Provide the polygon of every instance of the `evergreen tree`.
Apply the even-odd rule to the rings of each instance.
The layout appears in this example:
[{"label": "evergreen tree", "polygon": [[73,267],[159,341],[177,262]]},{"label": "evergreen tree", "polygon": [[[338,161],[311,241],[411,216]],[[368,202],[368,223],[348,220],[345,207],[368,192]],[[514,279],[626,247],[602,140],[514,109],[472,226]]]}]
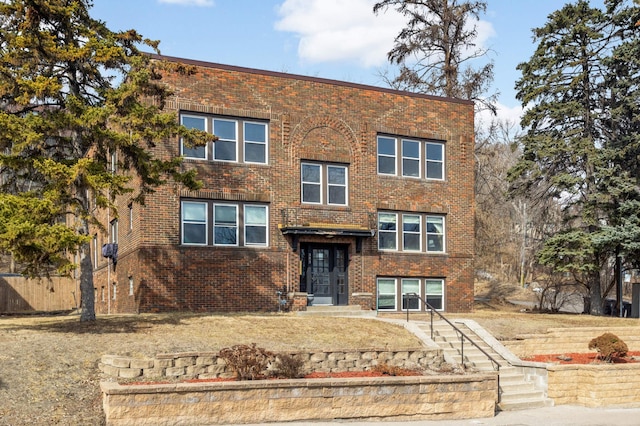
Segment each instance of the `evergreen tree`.
[{"label": "evergreen tree", "polygon": [[[199,186],[193,172],[180,173],[180,159],[155,158],[151,150],[159,140],[181,136],[194,145],[206,143],[207,135],[181,127],[174,115],[162,113],[163,102],[169,94],[160,82],[159,69],[168,65],[138,51],[140,46],[157,51],[157,42],[144,39],[135,31],[111,32],[104,23],[90,18],[89,11],[92,4],[89,0],[9,0],[0,2],[0,250],[13,256],[29,276],[47,276],[53,269],[65,275],[78,266],[72,263],[72,253],[80,252],[81,321],[95,320],[94,291],[90,250],[90,227],[103,227],[95,213],[101,209],[114,209],[114,198],[129,193],[132,201],[143,202],[145,195],[170,178],[193,188]],[[110,161],[117,158],[117,171],[111,170]]]},{"label": "evergreen tree", "polygon": [[[521,125],[528,130],[522,138],[523,154],[519,162],[509,173],[513,194],[525,194],[534,191],[544,197],[553,197],[563,204],[563,229],[548,239],[539,254],[540,262],[554,267],[556,271],[570,273],[589,290],[591,314],[601,314],[602,305],[603,273],[616,254],[613,241],[606,236],[614,222],[619,201],[616,194],[622,191],[637,191],[636,177],[630,180],[619,179],[627,166],[619,157],[622,147],[628,144],[621,135],[628,131],[614,125],[615,105],[619,102],[630,102],[629,95],[611,86],[613,59],[621,47],[630,30],[628,17],[637,9],[624,0],[606,0],[606,10],[591,7],[587,0],[580,0],[551,14],[545,26],[533,30],[537,48],[530,60],[519,65],[523,77],[516,83],[517,95],[525,110]],[[620,81],[617,86],[628,84]]]}]

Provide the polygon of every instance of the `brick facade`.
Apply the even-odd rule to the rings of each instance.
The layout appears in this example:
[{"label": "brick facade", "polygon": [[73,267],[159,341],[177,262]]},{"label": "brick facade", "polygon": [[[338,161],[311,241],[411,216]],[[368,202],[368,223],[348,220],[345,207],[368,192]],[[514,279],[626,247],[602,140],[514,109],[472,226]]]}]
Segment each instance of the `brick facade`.
[{"label": "brick facade", "polygon": [[[134,205],[130,213],[126,199],[120,203],[118,240],[119,258],[115,272],[100,255],[95,273],[97,312],[152,312],[172,310],[205,311],[272,311],[278,308],[276,291],[283,288],[291,295],[310,290],[301,285],[301,273],[308,259],[301,260],[301,253],[319,247],[347,249],[344,283],[349,303],[376,309],[377,277],[444,279],[444,311],[469,312],[473,304],[474,179],[473,148],[473,103],[336,81],[164,57],[196,68],[193,76],[165,75],[164,80],[175,94],[165,108],[179,113],[264,122],[268,127],[267,162],[261,165],[185,158],[183,168],[196,168],[204,187],[193,192],[169,183],[147,197],[145,205]],[[268,246],[262,247],[198,245],[181,244],[181,200],[199,200],[214,203],[237,203],[239,212],[245,203],[268,206]],[[446,250],[442,253],[383,251],[378,249],[377,215],[380,211],[443,216],[446,222]],[[444,146],[444,180],[378,175],[377,135],[389,135],[421,141],[441,141]],[[347,168],[347,205],[308,204],[301,201],[301,163],[305,160],[314,164],[338,164]],[[157,149],[156,155],[165,159],[180,155],[180,141],[171,139]],[[98,234],[97,247],[108,240],[106,236]]]}]

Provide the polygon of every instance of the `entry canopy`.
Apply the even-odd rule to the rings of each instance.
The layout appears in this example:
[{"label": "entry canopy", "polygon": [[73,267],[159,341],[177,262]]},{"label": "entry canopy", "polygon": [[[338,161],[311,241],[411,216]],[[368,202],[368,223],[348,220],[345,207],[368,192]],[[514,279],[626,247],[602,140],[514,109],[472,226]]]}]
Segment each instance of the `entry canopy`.
[{"label": "entry canopy", "polygon": [[291,235],[293,238],[293,251],[297,251],[298,239],[300,235],[310,235],[323,236],[329,239],[336,237],[356,237],[356,253],[361,251],[362,238],[369,238],[375,236],[375,230],[356,226],[329,224],[310,224],[307,226],[298,226],[280,227],[281,231],[284,235]]}]

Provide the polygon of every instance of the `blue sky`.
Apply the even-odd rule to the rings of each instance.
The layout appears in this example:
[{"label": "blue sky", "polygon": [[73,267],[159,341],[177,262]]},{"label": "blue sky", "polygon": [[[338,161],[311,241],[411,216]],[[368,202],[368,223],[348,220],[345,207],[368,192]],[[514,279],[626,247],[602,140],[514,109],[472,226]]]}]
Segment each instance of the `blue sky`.
[{"label": "blue sky", "polygon": [[[394,38],[405,23],[403,18],[392,12],[374,15],[371,9],[377,0],[93,0],[92,17],[105,21],[111,30],[134,29],[150,39],[160,40],[161,54],[197,60],[381,86],[385,85],[379,74],[389,67],[385,55],[392,48]],[[517,64],[527,60],[534,51],[531,28],[543,26],[549,14],[566,4],[564,0],[488,0],[487,12],[478,23],[480,37],[478,42],[491,50],[490,56],[495,64],[494,86],[501,94],[499,100],[499,118],[517,121],[521,111],[520,104],[515,98],[514,84],[520,75],[516,68]]]}]

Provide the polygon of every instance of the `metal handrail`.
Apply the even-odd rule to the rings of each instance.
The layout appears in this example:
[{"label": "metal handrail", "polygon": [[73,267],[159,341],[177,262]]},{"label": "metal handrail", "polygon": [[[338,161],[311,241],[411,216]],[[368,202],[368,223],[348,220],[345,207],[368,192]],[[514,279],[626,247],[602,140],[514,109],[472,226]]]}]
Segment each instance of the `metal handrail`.
[{"label": "metal handrail", "polygon": [[[417,298],[422,301],[430,312],[430,319],[431,339],[434,340],[434,329],[433,324],[434,312],[443,320],[453,328],[460,337],[461,341],[461,365],[464,369],[464,340],[466,339],[474,346],[482,352],[492,363],[495,369],[499,374],[500,365],[493,357],[484,350],[456,326],[439,312],[424,299],[420,297],[417,293],[406,293],[404,297],[411,298]],[[407,323],[409,320],[409,305],[407,302]]]}]

